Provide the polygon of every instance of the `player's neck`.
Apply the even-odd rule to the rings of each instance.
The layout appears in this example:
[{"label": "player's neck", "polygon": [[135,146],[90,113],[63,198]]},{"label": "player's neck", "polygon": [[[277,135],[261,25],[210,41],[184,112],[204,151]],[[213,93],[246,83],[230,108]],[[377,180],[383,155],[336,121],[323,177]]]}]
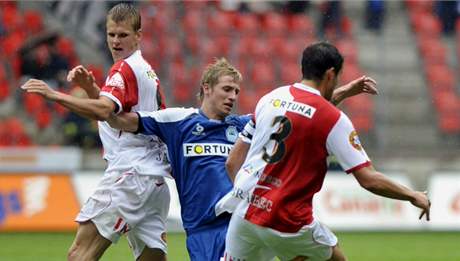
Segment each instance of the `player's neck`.
[{"label": "player's neck", "polygon": [[210,119],[217,120],[221,121],[224,120],[224,117],[223,117],[214,110],[208,106],[207,107],[205,103],[203,103],[200,109],[205,115],[207,117]]},{"label": "player's neck", "polygon": [[303,79],[301,82],[303,84],[307,86],[311,87],[320,91],[322,91],[319,88],[318,84],[315,81]]}]

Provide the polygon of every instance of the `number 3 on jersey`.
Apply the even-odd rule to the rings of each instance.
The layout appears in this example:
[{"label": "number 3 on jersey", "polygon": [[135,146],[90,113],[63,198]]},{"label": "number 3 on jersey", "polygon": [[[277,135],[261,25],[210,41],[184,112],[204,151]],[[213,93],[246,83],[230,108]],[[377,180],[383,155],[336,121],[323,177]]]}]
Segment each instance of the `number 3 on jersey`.
[{"label": "number 3 on jersey", "polygon": [[279,123],[279,127],[276,132],[272,133],[270,136],[270,140],[274,140],[275,144],[272,155],[268,155],[266,147],[263,148],[264,153],[262,157],[263,160],[268,163],[271,164],[275,163],[281,160],[285,153],[285,147],[284,140],[288,137],[291,132],[291,128],[292,126],[290,120],[285,116],[278,116],[273,119],[272,127]]}]

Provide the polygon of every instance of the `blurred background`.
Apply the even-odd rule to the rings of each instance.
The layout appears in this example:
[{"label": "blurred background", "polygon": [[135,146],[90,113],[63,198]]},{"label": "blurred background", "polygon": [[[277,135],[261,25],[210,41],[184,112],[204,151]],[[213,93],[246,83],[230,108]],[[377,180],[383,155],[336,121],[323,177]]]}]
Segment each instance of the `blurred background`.
[{"label": "blurred background", "polygon": [[[328,212],[342,206],[341,215],[371,215],[367,229],[378,230],[382,228],[460,230],[460,98],[459,94],[460,26],[458,1],[269,1],[242,1],[218,0],[214,1],[148,1],[132,2],[141,9],[143,35],[141,48],[144,56],[159,76],[169,106],[197,106],[196,94],[199,90],[199,81],[204,67],[216,57],[224,56],[242,72],[244,80],[235,113],[251,113],[259,97],[275,87],[300,81],[300,55],[305,46],[315,41],[325,39],[335,44],[346,58],[341,81],[346,83],[362,75],[370,76],[378,82],[379,96],[360,95],[345,101],[340,107],[350,116],[368,153],[377,169],[394,176],[409,186],[421,190],[429,189],[434,202],[433,218],[439,220],[429,225],[394,225],[405,218],[403,212],[394,212],[394,224],[372,223],[376,205],[388,210],[387,206],[368,193],[359,197],[343,195],[330,204]],[[56,222],[45,215],[44,219],[55,224],[26,226],[52,202],[36,202],[40,195],[61,195],[74,190],[74,197],[58,208],[67,208],[72,200],[70,221],[102,173],[105,165],[101,157],[101,145],[97,132],[97,125],[35,95],[25,95],[18,86],[31,77],[47,81],[51,87],[84,98],[84,92],[66,82],[67,71],[80,63],[93,71],[100,86],[112,62],[105,40],[105,14],[116,2],[94,1],[1,1],[0,8],[0,231],[71,230],[75,228],[73,223],[56,227]],[[363,229],[358,225],[332,221],[332,227],[347,229]],[[171,210],[176,220],[181,210],[177,207]],[[180,221],[170,226],[180,229]],[[332,163],[331,170],[338,170],[338,166]],[[350,201],[336,202],[348,197]],[[352,190],[356,184],[349,184]]]}]

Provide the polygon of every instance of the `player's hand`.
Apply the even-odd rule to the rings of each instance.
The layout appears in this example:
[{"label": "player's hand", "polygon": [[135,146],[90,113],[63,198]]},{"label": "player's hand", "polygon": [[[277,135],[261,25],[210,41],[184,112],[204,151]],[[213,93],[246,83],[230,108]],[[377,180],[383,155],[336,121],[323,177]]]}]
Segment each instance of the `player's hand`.
[{"label": "player's hand", "polygon": [[56,97],[57,92],[50,87],[43,81],[35,79],[31,79],[21,86],[21,89],[25,90],[28,93],[35,93],[40,95],[49,100],[54,100]]},{"label": "player's hand", "polygon": [[92,91],[94,87],[95,79],[95,78],[92,72],[87,70],[84,66],[80,65],[77,66],[70,70],[67,76],[67,81],[79,86],[86,91]]},{"label": "player's hand", "polygon": [[414,194],[413,198],[410,202],[415,206],[421,209],[422,209],[422,211],[419,217],[419,219],[422,219],[424,215],[426,216],[426,220],[429,221],[430,219],[430,211],[431,203],[429,199],[428,198],[427,193],[426,191],[422,192],[418,191],[415,191]]},{"label": "player's hand", "polygon": [[377,83],[375,80],[370,77],[365,76],[361,76],[361,77],[354,80],[338,88],[342,88],[345,93],[344,97],[351,97],[357,95],[357,94],[366,93],[373,95],[377,95],[378,91],[376,87]]}]

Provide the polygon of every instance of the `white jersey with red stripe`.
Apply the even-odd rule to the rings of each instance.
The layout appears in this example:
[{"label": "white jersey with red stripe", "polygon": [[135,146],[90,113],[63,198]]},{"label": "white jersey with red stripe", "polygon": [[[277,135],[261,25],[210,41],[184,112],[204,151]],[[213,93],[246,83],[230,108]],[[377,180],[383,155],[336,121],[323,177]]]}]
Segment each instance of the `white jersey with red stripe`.
[{"label": "white jersey with red stripe", "polygon": [[254,118],[245,128],[242,133],[244,141],[251,143],[246,159],[236,178],[233,194],[241,197],[245,193],[249,196],[239,203],[235,213],[254,224],[289,233],[296,232],[313,221],[313,210],[312,201],[314,194],[321,189],[327,169],[327,157],[334,154],[342,167],[348,173],[370,164],[369,158],[361,146],[357,135],[351,122],[346,115],[321,96],[318,90],[299,83],[289,86],[285,86],[278,88],[261,98],[257,105]]},{"label": "white jersey with red stripe", "polygon": [[[103,87],[101,89],[100,95],[107,97],[115,103],[117,108],[115,113],[137,111],[155,111],[165,108],[163,97],[160,90],[160,81],[151,67],[143,58],[139,49],[129,57],[114,64],[111,69]],[[167,148],[157,137],[138,134],[127,133],[110,127],[108,123],[99,121],[99,133],[104,149],[104,158],[109,163],[106,172],[117,171],[126,172],[133,171],[139,174],[170,177],[170,167],[167,158]]]}]

